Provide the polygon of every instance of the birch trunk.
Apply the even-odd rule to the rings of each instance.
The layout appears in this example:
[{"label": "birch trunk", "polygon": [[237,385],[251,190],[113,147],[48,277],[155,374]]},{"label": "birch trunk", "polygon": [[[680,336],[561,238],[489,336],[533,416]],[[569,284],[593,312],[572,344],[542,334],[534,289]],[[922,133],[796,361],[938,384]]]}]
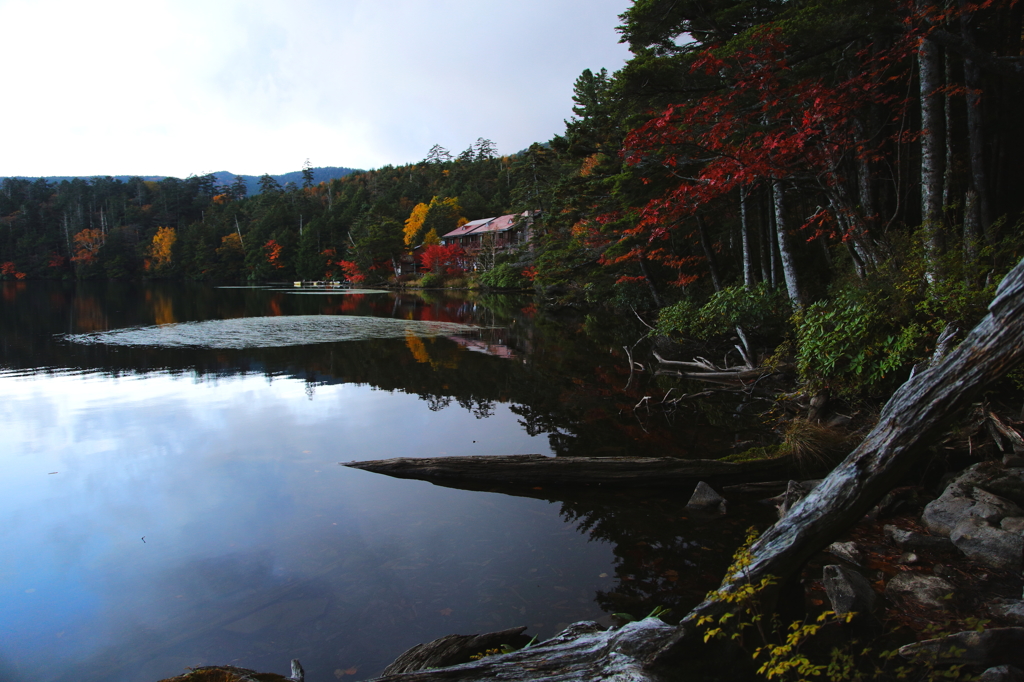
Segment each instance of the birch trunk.
[{"label": "birch trunk", "polygon": [[802,308],[806,305],[799,283],[793,254],[789,242],[784,214],[784,199],[781,181],[773,180],[772,187],[777,244],[782,264],[782,269],[788,295],[795,308]]},{"label": "birch trunk", "polygon": [[740,197],[741,233],[742,248],[743,268],[744,285],[748,287],[752,287],[756,284],[752,251],[752,236],[749,221],[747,196],[748,194],[746,188],[740,188]]},{"label": "birch trunk", "polygon": [[[941,84],[941,65],[939,47],[930,40],[922,40],[918,51],[919,73],[919,84],[922,134],[921,139],[921,186],[922,218],[927,262],[926,279],[932,284],[941,278],[939,259],[942,251],[942,189],[943,185],[942,164],[943,145],[942,140],[942,114],[941,101],[935,93]],[[919,7],[923,7],[923,0],[918,0]]]}]

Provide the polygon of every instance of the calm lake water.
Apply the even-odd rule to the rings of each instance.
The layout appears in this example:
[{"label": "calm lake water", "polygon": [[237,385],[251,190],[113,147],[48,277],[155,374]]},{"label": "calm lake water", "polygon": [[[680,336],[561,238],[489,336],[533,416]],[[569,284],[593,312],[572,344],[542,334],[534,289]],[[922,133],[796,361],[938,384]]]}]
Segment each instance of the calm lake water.
[{"label": "calm lake water", "polygon": [[1,283],[0,296],[0,681],[155,681],[200,665],[227,664],[286,673],[290,658],[301,658],[309,680],[366,679],[410,646],[450,633],[476,633],[523,625],[543,639],[577,619],[612,624],[615,611],[642,615],[658,604],[683,610],[712,588],[755,511],[737,510],[722,518],[689,518],[682,509],[691,490],[611,492],[598,489],[466,491],[389,478],[339,466],[341,462],[402,456],[519,454],[708,456],[722,453],[742,435],[733,406],[695,405],[668,411],[659,404],[672,384],[655,383],[648,373],[631,379],[622,346],[635,344],[644,330],[629,320],[544,318],[527,298],[422,296],[384,292],[313,293],[286,289],[110,284]]}]

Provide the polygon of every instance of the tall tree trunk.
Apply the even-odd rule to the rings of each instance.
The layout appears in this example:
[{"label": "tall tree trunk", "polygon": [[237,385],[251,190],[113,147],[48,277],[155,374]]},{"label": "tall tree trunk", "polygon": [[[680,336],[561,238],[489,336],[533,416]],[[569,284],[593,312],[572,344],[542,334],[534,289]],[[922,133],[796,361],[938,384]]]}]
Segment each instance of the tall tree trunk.
[{"label": "tall tree trunk", "polygon": [[771,288],[775,287],[774,270],[772,264],[772,245],[774,240],[769,238],[771,234],[770,227],[770,216],[765,219],[764,203],[759,191],[757,203],[757,222],[759,249],[759,257],[762,281],[767,282]]},{"label": "tall tree trunk", "polygon": [[696,218],[701,246],[707,261],[709,271],[716,293],[722,289],[722,281],[719,275],[715,255],[711,248],[704,222],[701,216],[697,215]]},{"label": "tall tree trunk", "polygon": [[805,300],[799,284],[795,261],[789,242],[784,214],[784,199],[782,186],[780,181],[773,179],[772,188],[777,243],[782,265],[782,269],[788,295],[794,306],[799,309],[805,307]]},{"label": "tall tree trunk", "polygon": [[749,287],[754,286],[756,280],[755,276],[752,252],[752,238],[749,222],[747,197],[748,193],[746,187],[740,187],[740,196],[741,232],[742,248],[743,268],[744,286]]},{"label": "tall tree trunk", "polygon": [[[942,115],[941,102],[936,94],[941,82],[941,67],[939,47],[930,40],[922,39],[918,51],[921,118],[921,188],[922,216],[927,264],[926,279],[932,284],[941,278],[940,258],[942,251],[942,142]],[[918,8],[923,12],[926,5],[925,0],[918,0]]]},{"label": "tall tree trunk", "polygon": [[[966,89],[968,139],[972,186],[978,197],[981,231],[991,245],[995,236],[990,234],[992,223],[992,216],[985,168],[984,151],[984,133],[981,100],[982,74],[979,65],[971,58],[964,58],[964,77]],[[974,26],[974,15],[966,10],[967,0],[959,0],[962,13],[960,19],[962,35],[969,45],[976,46]]]}]

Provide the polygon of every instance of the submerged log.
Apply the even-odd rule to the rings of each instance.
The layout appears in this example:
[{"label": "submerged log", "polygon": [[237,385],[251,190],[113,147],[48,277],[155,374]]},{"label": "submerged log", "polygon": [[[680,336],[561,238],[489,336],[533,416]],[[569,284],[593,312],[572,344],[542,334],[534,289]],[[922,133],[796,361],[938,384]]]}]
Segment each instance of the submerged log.
[{"label": "submerged log", "polygon": [[518,484],[532,486],[570,486],[599,484],[654,487],[693,485],[702,480],[711,485],[768,480],[784,475],[790,466],[782,459],[737,463],[714,460],[687,460],[670,458],[612,457],[550,457],[539,455],[513,455],[509,456],[473,456],[426,458],[399,458],[345,463],[344,466],[396,477],[430,481],[441,484]]}]

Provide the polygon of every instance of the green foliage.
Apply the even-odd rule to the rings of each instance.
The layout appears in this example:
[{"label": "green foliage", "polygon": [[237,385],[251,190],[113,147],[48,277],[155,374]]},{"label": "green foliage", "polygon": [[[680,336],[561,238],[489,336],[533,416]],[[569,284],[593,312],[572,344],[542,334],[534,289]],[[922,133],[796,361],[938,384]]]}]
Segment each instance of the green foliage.
[{"label": "green foliage", "polygon": [[530,280],[523,276],[522,268],[518,268],[508,263],[502,263],[480,276],[480,283],[487,287],[497,289],[522,289],[529,288],[531,284]]},{"label": "green foliage", "polygon": [[789,309],[784,293],[761,283],[751,287],[739,286],[727,287],[716,293],[701,307],[690,298],[686,298],[661,310],[652,336],[683,337],[701,339],[707,339],[729,333],[738,325],[742,325],[747,332],[767,334],[776,333],[782,329],[789,314]]},{"label": "green foliage", "polygon": [[851,396],[867,391],[874,392],[893,384],[906,373],[894,374],[923,358],[924,345],[930,330],[921,324],[900,318],[891,299],[880,294],[846,290],[829,299],[813,304],[796,318],[797,365],[800,376],[812,390],[826,386],[838,395]]},{"label": "green foliage", "polygon": [[442,275],[435,273],[428,273],[422,277],[419,282],[419,286],[423,288],[438,288],[444,286],[444,278]]}]

